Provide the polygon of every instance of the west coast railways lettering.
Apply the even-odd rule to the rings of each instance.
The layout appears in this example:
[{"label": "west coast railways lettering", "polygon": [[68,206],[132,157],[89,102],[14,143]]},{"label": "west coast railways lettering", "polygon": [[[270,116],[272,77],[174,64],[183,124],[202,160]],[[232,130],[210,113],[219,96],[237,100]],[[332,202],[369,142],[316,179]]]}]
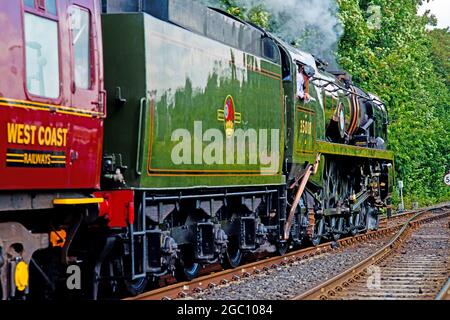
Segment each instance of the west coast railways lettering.
[{"label": "west coast railways lettering", "polygon": [[32,168],[64,168],[66,165],[66,155],[64,152],[50,151],[25,150],[13,149],[7,149],[6,156],[6,163],[7,167]]},{"label": "west coast railways lettering", "polygon": [[69,128],[59,128],[48,126],[40,126],[25,124],[11,123],[7,123],[7,138],[9,144],[28,145],[33,145],[57,147],[66,147],[68,138]]}]

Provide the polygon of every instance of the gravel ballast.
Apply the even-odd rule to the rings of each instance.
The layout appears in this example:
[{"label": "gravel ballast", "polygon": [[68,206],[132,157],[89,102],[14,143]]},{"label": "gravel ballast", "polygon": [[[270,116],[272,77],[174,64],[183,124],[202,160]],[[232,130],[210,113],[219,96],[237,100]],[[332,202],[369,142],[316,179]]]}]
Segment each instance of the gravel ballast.
[{"label": "gravel ballast", "polygon": [[329,279],[361,261],[383,247],[390,240],[390,236],[385,238],[355,245],[350,247],[337,250],[281,267],[267,271],[244,280],[230,283],[226,285],[217,287],[192,296],[191,298],[199,300],[287,300]]}]

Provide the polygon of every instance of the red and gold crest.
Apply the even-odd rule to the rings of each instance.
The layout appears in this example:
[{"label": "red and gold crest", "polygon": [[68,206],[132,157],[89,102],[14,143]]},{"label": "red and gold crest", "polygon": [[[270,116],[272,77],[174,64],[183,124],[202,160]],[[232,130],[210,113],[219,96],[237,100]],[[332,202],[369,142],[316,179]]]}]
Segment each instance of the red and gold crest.
[{"label": "red and gold crest", "polygon": [[225,132],[227,137],[229,137],[233,136],[235,128],[235,124],[241,123],[241,114],[237,112],[236,113],[236,108],[233,97],[229,95],[225,98],[224,109],[219,109],[218,112],[218,120],[224,122],[225,124]]}]

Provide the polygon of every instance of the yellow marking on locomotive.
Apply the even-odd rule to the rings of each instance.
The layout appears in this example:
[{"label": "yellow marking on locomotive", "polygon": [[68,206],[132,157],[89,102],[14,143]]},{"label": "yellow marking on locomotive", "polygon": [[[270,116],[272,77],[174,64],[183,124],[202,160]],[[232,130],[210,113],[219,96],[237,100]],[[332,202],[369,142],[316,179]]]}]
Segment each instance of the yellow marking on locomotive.
[{"label": "yellow marking on locomotive", "polygon": [[236,124],[240,124],[242,120],[242,114],[237,112],[235,112],[235,122]]},{"label": "yellow marking on locomotive", "polygon": [[0,106],[12,107],[17,108],[34,110],[39,111],[48,111],[48,109],[46,108],[34,107],[26,105],[13,105],[6,103],[1,103],[0,101]]},{"label": "yellow marking on locomotive", "polygon": [[54,205],[75,205],[94,204],[99,204],[104,202],[104,198],[73,198],[71,199],[54,199],[53,202]]},{"label": "yellow marking on locomotive", "polygon": [[29,154],[25,153],[24,159],[24,163],[29,164],[35,164],[33,165],[40,164],[38,165],[45,164],[51,164],[51,154],[32,154],[34,153]]},{"label": "yellow marking on locomotive", "polygon": [[19,154],[7,153],[7,155],[6,153],[7,157],[18,157],[23,158],[24,156],[24,154]]},{"label": "yellow marking on locomotive", "polygon": [[9,163],[24,163],[24,160],[17,160],[11,159],[7,159],[6,162]]},{"label": "yellow marking on locomotive", "polygon": [[[86,111],[75,112],[60,110],[60,109],[53,106],[49,107],[55,108],[57,113],[61,114],[77,116],[82,117],[92,118],[93,117],[104,117],[104,115],[99,113],[98,114],[84,113],[80,113]],[[17,108],[29,110],[40,111],[50,111],[50,109],[49,108],[45,108],[37,107],[30,105],[21,105],[4,103],[0,102],[0,106],[3,106]]]},{"label": "yellow marking on locomotive", "polygon": [[[58,110],[58,113],[68,115],[70,115],[82,117],[91,118],[95,116],[95,115],[79,113],[75,112],[62,111]],[[102,114],[101,116],[103,116]]]},{"label": "yellow marking on locomotive", "polygon": [[95,111],[91,111],[78,108],[69,107],[65,106],[41,103],[33,102],[24,100],[8,99],[3,99],[4,102],[0,101],[0,106],[4,106],[18,108],[28,109],[42,111],[47,111],[51,110],[51,108],[55,109],[59,113],[79,116],[86,117],[91,117],[95,116],[102,117],[105,115],[103,113]]},{"label": "yellow marking on locomotive", "polygon": [[305,120],[301,120],[300,123],[300,133],[303,134],[308,135],[312,135],[312,122],[310,121]]},{"label": "yellow marking on locomotive", "polygon": [[7,126],[8,143],[12,144],[35,145],[35,138],[37,126],[31,125],[8,123]]},{"label": "yellow marking on locomotive", "polygon": [[15,284],[18,291],[23,292],[28,287],[29,281],[29,277],[28,266],[24,261],[20,261],[16,266],[14,274]]},{"label": "yellow marking on locomotive", "polygon": [[69,128],[59,128],[48,126],[40,126],[16,123],[7,123],[7,140],[9,144],[30,145],[50,146],[57,147],[66,147],[68,138]]},{"label": "yellow marking on locomotive", "polygon": [[[218,109],[220,110],[217,110],[217,120],[221,122],[225,122],[225,117],[224,112],[226,112],[222,109]],[[239,124],[242,122],[242,114],[237,112],[235,112],[235,116],[234,123]]]},{"label": "yellow marking on locomotive", "polygon": [[66,128],[43,127],[42,127],[40,127],[38,133],[38,141],[40,145],[47,146],[65,147],[67,145],[67,141],[68,129]]},{"label": "yellow marking on locomotive", "polygon": [[7,157],[6,162],[9,163],[21,163],[33,165],[43,165],[62,164],[66,164],[66,156],[55,156],[50,153],[35,153],[30,152],[26,153],[20,154],[11,153],[7,153]]},{"label": "yellow marking on locomotive", "polygon": [[217,109],[217,120],[223,122],[225,121],[224,111],[223,109],[219,109],[218,111]]}]

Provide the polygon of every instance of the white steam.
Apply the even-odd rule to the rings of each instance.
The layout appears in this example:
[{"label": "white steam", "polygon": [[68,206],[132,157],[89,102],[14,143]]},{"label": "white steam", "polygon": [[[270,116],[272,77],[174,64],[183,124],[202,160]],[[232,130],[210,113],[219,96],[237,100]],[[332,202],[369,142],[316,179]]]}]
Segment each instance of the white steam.
[{"label": "white steam", "polygon": [[[338,6],[335,0],[236,0],[237,5],[244,7],[247,11],[256,6],[261,6],[270,13],[270,19],[271,23],[270,28],[278,36],[288,43],[293,43],[302,50],[307,51],[329,62],[331,66],[336,66],[335,58],[338,42],[343,33],[343,28],[338,17]],[[216,7],[220,6],[220,0],[198,0],[204,3]]]}]

